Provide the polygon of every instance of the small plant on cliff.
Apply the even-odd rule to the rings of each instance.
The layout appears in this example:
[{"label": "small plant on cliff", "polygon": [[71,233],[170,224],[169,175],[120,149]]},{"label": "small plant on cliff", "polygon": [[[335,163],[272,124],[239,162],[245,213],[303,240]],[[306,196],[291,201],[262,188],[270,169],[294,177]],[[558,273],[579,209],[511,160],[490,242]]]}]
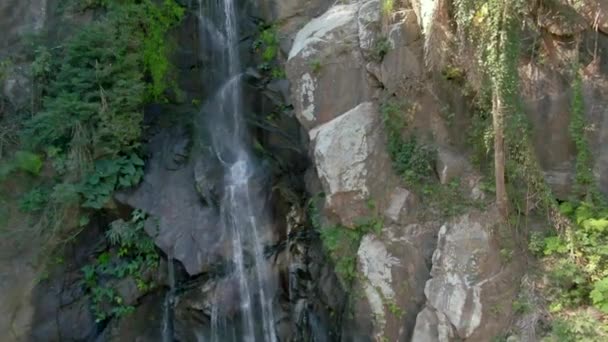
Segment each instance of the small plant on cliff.
[{"label": "small plant on cliff", "polygon": [[254,42],[252,46],[253,51],[260,55],[262,62],[257,68],[268,73],[274,79],[278,79],[285,78],[285,72],[278,61],[280,49],[280,42],[277,29],[273,26],[261,26],[260,32],[257,39]]},{"label": "small plant on cliff", "polygon": [[577,152],[576,163],[576,173],[575,184],[580,195],[589,195],[598,198],[599,196],[593,173],[593,162],[589,146],[586,135],[586,127],[584,113],[585,111],[581,76],[576,71],[572,89],[571,116],[571,120],[569,129],[570,135],[575,144]]},{"label": "small plant on cliff", "polygon": [[315,74],[319,74],[322,68],[322,62],[318,59],[312,59],[309,63],[309,64],[311,71]]},{"label": "small plant on cliff", "polygon": [[9,59],[1,59],[0,62],[0,82],[2,82],[7,75],[12,64],[12,61]]},{"label": "small plant on cliff", "polygon": [[107,233],[107,237],[112,249],[98,255],[93,264],[88,265],[82,268],[83,276],[83,285],[90,295],[93,312],[97,321],[101,322],[111,317],[119,317],[132,312],[134,308],[126,303],[122,297],[117,286],[120,281],[128,277],[132,278],[135,283],[140,294],[145,294],[155,285],[148,281],[150,275],[158,266],[159,257],[152,239],[144,232],[144,224],[147,218],[144,212],[135,209],[129,221],[119,220],[112,223]]},{"label": "small plant on cliff", "polygon": [[382,0],[381,6],[382,14],[386,16],[387,16],[393,13],[395,6],[395,1],[397,0]]},{"label": "small plant on cliff", "polygon": [[388,137],[387,147],[390,156],[393,162],[394,169],[409,183],[415,183],[430,179],[434,175],[433,166],[436,156],[436,151],[429,147],[419,143],[417,139],[413,137],[407,139],[403,137],[403,131],[406,126],[406,110],[405,106],[389,101],[382,106],[381,110]]},{"label": "small plant on cliff", "polygon": [[323,226],[321,219],[321,214],[319,209],[315,203],[321,198],[317,196],[309,202],[309,216],[313,227],[319,234],[325,250],[328,252],[329,256],[334,263],[336,273],[343,287],[348,290],[357,274],[356,268],[357,260],[357,252],[362,238],[367,234],[380,234],[384,224],[382,217],[378,212],[373,201],[368,201],[368,208],[373,215],[366,217],[361,217],[355,220],[354,226],[350,228],[339,225]]},{"label": "small plant on cliff", "polygon": [[377,61],[381,62],[388,53],[393,47],[392,44],[388,38],[384,37],[382,37],[375,43],[373,51],[373,56]]}]

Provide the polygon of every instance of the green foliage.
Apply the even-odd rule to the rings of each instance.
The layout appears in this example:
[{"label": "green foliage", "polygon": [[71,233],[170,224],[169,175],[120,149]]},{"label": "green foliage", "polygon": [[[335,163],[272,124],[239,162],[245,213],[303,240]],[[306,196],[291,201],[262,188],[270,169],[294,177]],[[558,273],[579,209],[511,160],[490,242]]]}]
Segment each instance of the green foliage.
[{"label": "green foliage", "polygon": [[513,302],[512,307],[514,312],[518,314],[524,314],[528,312],[532,309],[531,305],[527,299],[528,298],[521,298]]},{"label": "green foliage", "polygon": [[388,309],[389,312],[394,315],[397,319],[401,319],[404,315],[405,314],[405,310],[398,306],[398,304],[393,300],[384,300],[384,304]]},{"label": "green foliage", "polygon": [[[99,5],[107,5],[107,14],[76,33],[65,42],[63,49],[59,49],[53,58],[62,61],[56,65],[59,70],[50,70],[50,52],[39,48],[34,66],[34,73],[40,77],[50,78],[47,94],[43,102],[43,110],[25,124],[24,142],[34,148],[53,146],[63,151],[80,150],[94,156],[113,155],[137,149],[141,134],[142,108],[147,98],[158,98],[166,87],[166,75],[169,69],[165,34],[183,16],[183,9],[172,0],[164,0],[161,6],[151,0],[118,2],[110,0]],[[145,84],[146,75],[150,75],[152,84]]]},{"label": "green foliage", "polygon": [[93,263],[82,268],[84,287],[90,295],[93,312],[97,321],[100,322],[112,317],[120,317],[132,312],[134,308],[125,304],[116,287],[119,281],[131,276],[135,281],[139,291],[145,293],[152,288],[153,284],[147,282],[148,274],[158,267],[159,257],[153,241],[145,232],[144,226],[147,216],[142,211],[136,210],[129,221],[120,220],[112,222],[106,235],[113,249],[99,254]]},{"label": "green foliage", "polygon": [[35,148],[46,146],[55,146],[65,151],[72,149],[85,149],[91,154],[95,148],[95,154],[116,154],[121,151],[135,148],[140,137],[142,116],[140,107],[143,103],[145,86],[140,68],[141,61],[136,50],[129,46],[131,37],[108,23],[104,22],[96,22],[77,34],[67,44],[61,68],[49,88],[49,95],[44,101],[44,109],[27,122],[23,140],[27,144]]},{"label": "green foliage", "polygon": [[253,43],[252,47],[253,51],[260,55],[262,62],[257,68],[263,71],[269,73],[270,77],[274,79],[286,78],[285,72],[278,61],[280,49],[280,42],[277,28],[274,26],[261,26],[260,32],[257,39]]},{"label": "green foliage", "polygon": [[11,173],[17,171],[23,171],[35,176],[38,176],[42,170],[43,164],[42,158],[37,154],[29,151],[22,150],[16,152],[11,159],[7,161],[2,165],[0,165],[0,180],[2,180]]},{"label": "green foliage", "polygon": [[[55,227],[49,230],[54,232],[79,204],[84,208],[101,209],[116,190],[137,185],[143,176],[143,162],[139,157],[144,105],[152,101],[161,100],[165,91],[172,83],[168,76],[171,68],[168,58],[170,51],[167,34],[183,17],[184,9],[174,0],[99,0],[77,1],[67,0],[67,10],[77,11],[93,8],[98,9],[95,20],[79,29],[55,47],[49,48],[39,44],[35,49],[32,72],[42,98],[40,110],[24,123],[21,140],[25,148],[34,151],[44,151],[54,170],[54,182],[44,209],[39,207],[45,202],[34,191],[23,199],[22,210],[41,211],[40,223]],[[35,174],[40,172],[43,160],[36,154],[20,155],[19,168]],[[86,225],[86,220],[80,220],[80,226]]]},{"label": "green foliage", "polygon": [[49,79],[52,71],[52,61],[53,57],[51,53],[47,47],[41,46],[36,48],[34,61],[32,63],[31,68],[32,76],[36,79],[41,80],[45,80]]},{"label": "green foliage", "polygon": [[15,168],[23,171],[28,172],[33,175],[38,175],[42,168],[43,162],[40,156],[34,153],[27,151],[19,151],[15,153],[13,161]]},{"label": "green foliage", "polygon": [[373,58],[378,61],[382,61],[386,55],[393,47],[389,39],[385,37],[382,37],[376,41],[373,51]]},{"label": "green foliage", "polygon": [[393,166],[396,172],[401,175],[408,184],[417,183],[430,179],[434,174],[433,167],[436,157],[436,151],[427,146],[420,144],[415,137],[404,139],[402,133],[406,125],[404,106],[393,102],[387,102],[381,108],[384,124],[387,130],[388,139],[387,146],[390,157],[393,162]]},{"label": "green foliage", "polygon": [[318,74],[321,71],[322,67],[322,62],[318,59],[313,59],[309,61],[309,65],[311,69],[311,70],[314,74]]},{"label": "green foliage", "polygon": [[531,194],[536,197],[533,201],[540,204],[541,209],[549,213],[555,211],[555,202],[550,190],[546,185],[538,164],[530,138],[531,129],[524,112],[519,93],[519,70],[522,18],[526,2],[519,0],[512,1],[502,0],[455,0],[454,8],[460,43],[475,52],[474,60],[480,61],[475,66],[482,78],[481,109],[479,116],[482,120],[474,122],[472,132],[475,149],[474,161],[480,165],[491,150],[491,142],[494,138],[493,129],[496,127],[503,131],[505,139],[506,165],[509,195],[516,214],[527,213]]},{"label": "green foliage", "polygon": [[472,163],[480,169],[489,169],[490,157],[493,150],[493,146],[494,134],[492,124],[492,118],[491,93],[486,90],[478,94],[473,104],[471,120],[471,125],[467,133],[467,144],[472,147]]},{"label": "green foliage", "polygon": [[[384,224],[380,215],[376,213],[369,217],[362,217],[354,221],[355,226],[351,228],[344,227],[340,225],[323,226],[320,221],[320,213],[313,199],[310,203],[309,210],[313,227],[319,232],[324,247],[335,264],[335,270],[344,288],[349,288],[356,276],[356,267],[357,253],[362,237],[369,233],[380,234]],[[370,211],[374,212],[376,209],[372,200],[368,204]]]},{"label": "green foliage", "polygon": [[448,65],[442,70],[442,74],[445,79],[451,81],[461,81],[463,80],[465,76],[464,71],[460,67],[453,65]]},{"label": "green foliage", "polygon": [[142,63],[142,71],[151,77],[151,83],[146,90],[146,94],[150,99],[157,100],[161,99],[167,85],[171,83],[168,77],[172,67],[169,58],[171,47],[168,43],[167,36],[168,32],[180,22],[184,16],[185,10],[176,0],[88,0],[84,1],[75,1],[67,6],[70,11],[82,11],[92,8],[104,8],[107,12],[107,17],[112,19],[112,24],[120,26],[131,38],[133,42],[137,42]]},{"label": "green foliage", "polygon": [[174,0],[164,0],[160,6],[151,0],[147,0],[138,5],[134,5],[132,10],[134,14],[128,16],[130,22],[134,16],[137,16],[139,22],[133,28],[139,31],[143,40],[142,47],[143,61],[146,71],[148,71],[152,78],[152,84],[149,89],[151,94],[154,99],[160,99],[167,87],[167,76],[171,66],[168,58],[170,50],[167,41],[166,36],[170,29],[180,22],[184,15],[184,9]]},{"label": "green foliage", "polygon": [[596,319],[589,315],[584,313],[577,313],[571,316],[560,318],[556,320],[552,323],[551,331],[549,335],[541,340],[543,342],[578,342],[582,341],[591,342],[598,342],[605,341],[608,337],[606,330],[606,326]]},{"label": "green foliage", "polygon": [[538,256],[543,254],[545,243],[542,234],[537,232],[533,232],[530,236],[530,240],[528,244],[528,250],[533,253],[533,254]]},{"label": "green foliage", "polygon": [[395,0],[382,0],[381,6],[382,14],[386,16],[387,16],[393,13],[395,6]]},{"label": "green foliage", "polygon": [[0,62],[0,82],[4,80],[4,79],[8,73],[12,65],[12,61],[9,59],[1,59]]},{"label": "green foliage", "polygon": [[604,313],[608,313],[608,276],[598,281],[593,284],[593,289],[590,293],[591,298],[594,306],[595,306]]},{"label": "green foliage", "polygon": [[420,188],[423,200],[425,200],[427,205],[435,210],[446,218],[462,214],[472,207],[477,207],[481,208],[483,203],[480,201],[476,201],[472,200],[463,194],[462,185],[460,179],[454,179],[446,184],[440,184],[436,182],[430,182],[422,185],[421,187],[415,184],[413,188]]},{"label": "green foliage", "polygon": [[362,238],[364,234],[360,231],[340,226],[334,226],[330,227],[325,227],[320,231],[323,244],[335,264],[335,270],[340,279],[344,288],[349,288],[351,283],[356,278],[356,253]]},{"label": "green foliage", "polygon": [[103,159],[95,162],[95,169],[86,179],[80,187],[80,191],[85,201],[82,206],[86,208],[101,209],[106,203],[116,189],[127,188],[138,184],[141,180],[143,176],[143,168],[144,162],[134,153],[127,157],[122,157],[115,159]]},{"label": "green foliage", "polygon": [[534,250],[541,250],[547,262],[551,281],[552,309],[558,311],[583,305],[592,304],[601,310],[608,313],[608,208],[603,205],[597,206],[586,202],[578,203],[566,202],[560,205],[561,214],[565,216],[570,220],[571,224],[561,235],[545,237],[540,243],[540,237],[535,238]]},{"label": "green foliage", "polygon": [[584,101],[581,77],[577,72],[572,85],[571,121],[569,129],[570,135],[575,144],[577,152],[576,165],[576,175],[575,182],[578,191],[582,194],[587,195],[592,194],[596,195],[596,186],[593,171],[593,161],[589,145],[585,134],[586,130]]},{"label": "green foliage", "polygon": [[37,212],[42,210],[46,205],[49,199],[50,194],[48,190],[43,188],[38,187],[33,189],[24,195],[21,199],[19,203],[19,207],[21,211],[26,212]]}]

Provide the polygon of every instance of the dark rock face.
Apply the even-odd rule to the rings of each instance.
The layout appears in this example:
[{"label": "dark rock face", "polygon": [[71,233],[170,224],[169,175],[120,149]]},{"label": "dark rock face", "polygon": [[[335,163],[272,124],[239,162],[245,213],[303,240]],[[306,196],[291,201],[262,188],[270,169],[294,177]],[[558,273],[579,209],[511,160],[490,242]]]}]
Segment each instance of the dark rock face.
[{"label": "dark rock face", "polygon": [[63,263],[54,266],[47,279],[43,280],[35,287],[32,301],[36,306],[29,333],[29,340],[34,341],[85,341],[93,339],[97,334],[97,327],[90,306],[89,298],[84,294],[83,279],[81,268],[89,262],[88,253],[104,248],[103,236],[98,229],[91,227],[79,237],[77,241],[67,247],[67,250],[63,257]]},{"label": "dark rock face", "polygon": [[[205,129],[196,118],[201,114],[195,106],[183,104],[176,107],[154,106],[148,110],[146,120],[152,128],[147,146],[147,160],[144,180],[138,188],[115,196],[119,201],[149,213],[152,218],[147,222],[146,231],[155,238],[157,246],[184,266],[186,273],[179,275],[173,311],[174,338],[181,341],[190,341],[211,336],[212,324],[240,327],[238,281],[232,273],[232,261],[229,256],[229,243],[224,237],[218,224],[219,216],[218,199],[222,197],[221,188],[224,170],[202,133]],[[242,52],[245,67],[249,68],[243,90],[246,113],[252,138],[265,152],[260,154],[259,177],[254,180],[251,190],[268,192],[267,202],[258,205],[268,207],[273,220],[275,246],[267,246],[269,262],[280,279],[280,292],[273,300],[278,308],[276,326],[281,340],[306,340],[313,337],[318,341],[336,341],[340,335],[340,322],[347,300],[330,263],[325,259],[318,236],[307,224],[303,212],[303,173],[309,165],[306,150],[307,136],[303,133],[289,106],[289,81],[271,78],[252,70],[257,59],[251,52],[256,23],[249,14],[255,10],[247,4],[239,10],[243,45]],[[205,53],[197,54],[202,60],[193,61],[195,51],[184,47],[178,50],[180,78],[193,78],[199,71],[194,68],[188,70],[190,64],[205,67]],[[121,329],[128,327],[138,330],[137,319],[126,318],[116,322],[111,322],[103,334],[113,341],[122,341],[127,336],[136,336]],[[194,82],[179,80],[185,86],[186,98],[200,99],[200,94],[210,95],[214,91]],[[178,40],[197,45],[190,35],[197,30],[191,12],[184,25],[191,29],[179,29]],[[141,306],[151,305],[144,298],[135,314],[145,314]],[[166,121],[166,116],[177,112],[186,114]],[[276,116],[272,121],[267,119],[270,113]]]},{"label": "dark rock face", "polygon": [[[220,229],[217,225],[218,217],[217,210],[206,203],[213,203],[213,198],[202,198],[197,189],[196,179],[205,179],[198,184],[218,184],[221,180],[221,174],[195,167],[199,163],[212,164],[214,159],[200,160],[190,154],[191,136],[187,129],[182,124],[161,131],[151,138],[147,148],[150,152],[143,183],[133,192],[116,195],[118,200],[148,213],[152,216],[146,224],[146,230],[155,240],[157,245],[168,255],[180,261],[192,276],[207,271],[211,264],[221,261],[224,248]],[[212,196],[212,186],[208,186],[203,192]]]},{"label": "dark rock face", "polygon": [[162,292],[155,292],[141,299],[141,303],[136,308],[134,312],[120,320],[112,321],[94,341],[99,342],[131,342],[136,341],[157,342],[161,342],[163,337],[162,330],[163,328],[164,296]]}]

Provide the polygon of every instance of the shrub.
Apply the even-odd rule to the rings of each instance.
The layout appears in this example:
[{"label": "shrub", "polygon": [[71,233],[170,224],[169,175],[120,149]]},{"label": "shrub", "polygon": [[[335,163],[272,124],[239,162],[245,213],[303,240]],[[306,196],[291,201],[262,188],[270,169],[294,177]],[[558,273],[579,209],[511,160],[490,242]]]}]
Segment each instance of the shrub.
[{"label": "shrub", "polygon": [[392,48],[393,47],[391,43],[388,38],[384,37],[383,37],[379,39],[378,40],[375,45],[373,51],[373,57],[378,61],[382,61],[386,55]]},{"label": "shrub", "polygon": [[566,318],[559,318],[553,322],[549,336],[542,339],[543,342],[574,342],[583,341],[596,342],[605,341],[607,337],[605,325],[600,322],[596,319],[584,313],[578,313]]},{"label": "shrub", "polygon": [[92,310],[98,322],[114,317],[120,317],[132,312],[134,308],[125,304],[115,287],[116,281],[128,277],[133,277],[136,282],[139,291],[145,293],[155,285],[146,281],[148,273],[158,267],[159,256],[156,250],[153,240],[145,233],[144,226],[147,216],[143,211],[135,210],[129,221],[119,220],[112,222],[106,235],[113,249],[99,254],[93,263],[82,268],[83,276],[83,285],[91,297]]},{"label": "shrub", "polygon": [[[79,205],[86,208],[101,209],[116,190],[138,184],[143,175],[143,160],[138,157],[143,126],[143,106],[151,101],[161,100],[167,87],[173,85],[168,76],[171,67],[168,57],[170,51],[166,33],[183,17],[184,9],[174,0],[95,0],[81,1],[67,0],[67,10],[101,9],[97,18],[87,26],[78,29],[75,33],[53,48],[36,47],[33,75],[43,85],[41,109],[25,122],[21,142],[27,150],[36,151],[44,150],[55,171],[55,182],[40,220],[54,227],[62,226],[60,220],[70,215],[68,211]],[[36,153],[24,152],[16,155],[14,166],[37,175],[42,167],[42,160]],[[39,210],[43,202],[34,191],[23,200],[23,209]]]},{"label": "shrub", "polygon": [[436,157],[436,151],[430,147],[420,144],[414,136],[407,139],[403,138],[402,131],[406,126],[405,113],[405,105],[388,101],[381,108],[384,123],[387,130],[387,146],[389,154],[393,162],[393,166],[396,172],[400,174],[409,183],[414,183],[430,179],[434,174],[433,167]]},{"label": "shrub", "polygon": [[260,56],[262,62],[258,65],[258,69],[263,71],[269,75],[273,79],[281,79],[286,77],[284,69],[279,62],[280,42],[277,28],[274,26],[261,25],[259,29],[260,29],[257,39],[252,43],[252,50]]},{"label": "shrub", "polygon": [[571,225],[562,235],[545,237],[542,243],[537,243],[537,248],[541,248],[549,266],[549,273],[552,284],[552,290],[553,300],[552,307],[554,311],[586,304],[592,304],[602,311],[608,313],[608,254],[605,249],[608,244],[608,209],[603,204],[598,206],[585,202],[578,203],[566,202],[561,204],[560,211],[571,221]]},{"label": "shrub", "polygon": [[20,210],[24,212],[36,212],[42,210],[46,205],[49,199],[49,193],[46,189],[40,188],[34,188],[23,196],[20,201],[19,206]]},{"label": "shrub", "polygon": [[87,208],[100,209],[104,206],[116,189],[127,188],[138,184],[143,176],[143,167],[144,163],[136,154],[132,154],[128,157],[123,157],[116,159],[110,159],[98,160],[95,164],[95,171],[91,173],[81,186],[79,190],[85,200],[82,206]]},{"label": "shrub", "polygon": [[2,180],[11,173],[15,171],[23,171],[35,176],[39,175],[42,169],[43,163],[42,159],[39,155],[29,151],[25,151],[17,151],[11,159],[4,163],[4,165],[0,165],[0,180]]}]

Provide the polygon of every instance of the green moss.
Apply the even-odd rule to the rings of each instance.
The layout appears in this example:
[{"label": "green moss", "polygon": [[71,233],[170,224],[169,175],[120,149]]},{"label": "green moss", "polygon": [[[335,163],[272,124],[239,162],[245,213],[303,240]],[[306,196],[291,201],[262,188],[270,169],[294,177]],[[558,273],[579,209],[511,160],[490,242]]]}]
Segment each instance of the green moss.
[{"label": "green moss", "polygon": [[575,182],[577,189],[580,194],[598,196],[597,187],[593,173],[593,161],[590,149],[585,132],[586,124],[584,115],[585,111],[581,77],[577,72],[572,85],[571,120],[569,129],[570,135],[575,144],[577,153],[576,160],[576,173]]}]

